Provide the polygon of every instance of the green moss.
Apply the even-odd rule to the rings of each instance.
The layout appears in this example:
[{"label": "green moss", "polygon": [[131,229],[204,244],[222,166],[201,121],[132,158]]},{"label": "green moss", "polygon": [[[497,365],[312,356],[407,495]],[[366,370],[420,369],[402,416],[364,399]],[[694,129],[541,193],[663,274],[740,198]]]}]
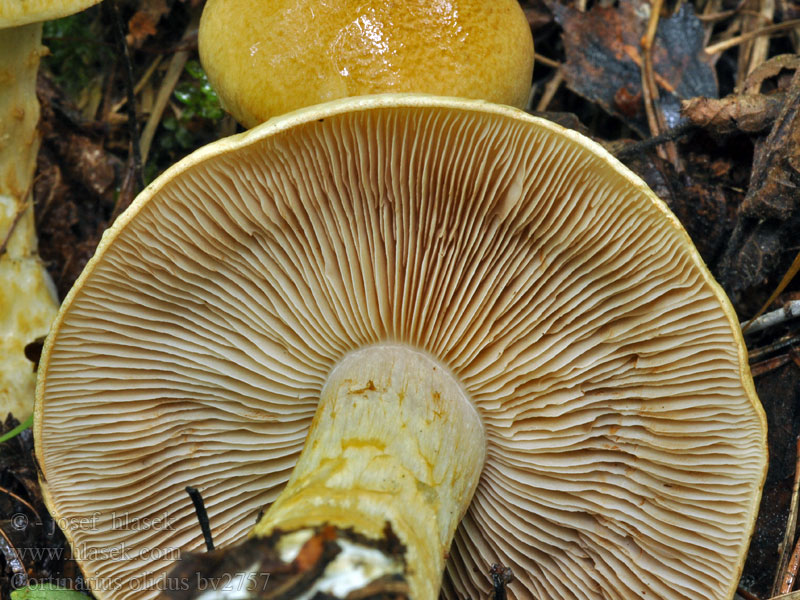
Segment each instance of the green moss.
[{"label": "green moss", "polygon": [[104,42],[102,25],[99,18],[99,11],[90,10],[78,14],[54,21],[45,22],[43,26],[43,41],[51,52],[42,62],[52,75],[55,82],[71,96],[76,97],[98,74],[103,72],[104,66],[113,60],[113,48]]},{"label": "green moss", "polygon": [[185,107],[182,117],[183,121],[189,120],[195,117],[212,120],[220,120],[224,115],[218,97],[208,81],[206,74],[197,60],[188,60],[184,70],[189,77],[185,78],[178,84],[174,93],[175,98]]}]

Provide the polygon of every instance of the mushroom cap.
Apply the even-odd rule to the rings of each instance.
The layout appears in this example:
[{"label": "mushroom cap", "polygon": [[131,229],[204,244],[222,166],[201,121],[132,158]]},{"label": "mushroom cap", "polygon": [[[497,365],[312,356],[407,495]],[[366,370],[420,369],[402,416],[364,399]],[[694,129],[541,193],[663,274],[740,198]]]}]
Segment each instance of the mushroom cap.
[{"label": "mushroom cap", "polygon": [[100,2],[102,0],[0,0],[0,29],[56,19],[72,15]]},{"label": "mushroom cap", "polygon": [[350,351],[388,340],[422,349],[451,369],[480,413],[486,429],[487,459],[473,500],[454,538],[443,586],[445,598],[486,596],[488,566],[497,561],[513,569],[512,599],[725,599],[733,595],[752,531],[766,467],[765,419],[750,377],[744,347],[733,310],[674,216],[644,184],[598,145],[574,132],[508,107],[461,99],[391,95],[343,100],[293,113],[195,152],[152,183],[104,235],[97,252],[64,303],[42,353],[34,431],[46,498],[100,598],[151,598],[181,549],[199,549],[204,542],[184,486],[201,489],[218,546],[240,541],[291,475],[328,373]]},{"label": "mushroom cap", "polygon": [[341,98],[369,94],[411,92],[482,99],[523,108],[530,92],[534,55],[530,26],[517,0],[405,0],[397,3],[378,0],[209,0],[204,9],[199,30],[199,52],[205,69],[224,106],[246,127],[251,127],[271,117],[304,107]]}]

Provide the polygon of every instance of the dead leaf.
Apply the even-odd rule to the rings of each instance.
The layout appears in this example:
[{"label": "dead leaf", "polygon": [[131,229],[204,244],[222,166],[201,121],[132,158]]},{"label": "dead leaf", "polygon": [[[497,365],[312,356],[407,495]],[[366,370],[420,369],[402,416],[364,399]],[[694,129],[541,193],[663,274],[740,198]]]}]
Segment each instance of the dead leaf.
[{"label": "dead leaf", "polygon": [[749,74],[743,85],[742,93],[748,94],[757,93],[761,91],[762,86],[766,80],[774,78],[779,75],[782,71],[787,70],[793,71],[800,68],[800,56],[792,54],[782,54],[774,57],[760,65]]},{"label": "dead leaf", "polygon": [[[586,13],[553,1],[549,5],[562,29],[566,58],[563,70],[568,87],[588,100],[602,106],[606,111],[619,117],[643,136],[649,136],[649,131],[641,98],[641,66],[642,62],[640,42],[648,20],[649,4],[641,0],[621,0],[618,7],[606,7],[596,4]],[[718,93],[715,73],[703,51],[704,31],[690,4],[684,3],[673,17],[660,19],[653,49],[655,77],[661,95],[660,108],[668,128],[677,125],[680,119],[680,100],[697,96],[716,97]]]},{"label": "dead leaf", "polygon": [[130,46],[139,47],[143,41],[147,37],[156,33],[156,27],[157,23],[151,15],[142,11],[137,11],[129,21],[128,25],[129,29],[129,34],[126,38]]},{"label": "dead leaf", "polygon": [[126,37],[127,44],[135,48],[140,47],[145,39],[150,36],[156,34],[157,30],[157,26],[162,16],[169,12],[169,8],[165,0],[141,0],[139,9],[128,22],[129,33]]},{"label": "dead leaf", "polygon": [[739,210],[738,219],[721,264],[720,281],[741,315],[748,317],[754,314],[769,295],[769,289],[765,290],[764,285],[774,288],[798,253],[797,229],[800,224],[800,112],[800,69],[794,75],[790,89],[786,94],[784,104],[768,136],[758,143],[756,147],[749,191]]}]

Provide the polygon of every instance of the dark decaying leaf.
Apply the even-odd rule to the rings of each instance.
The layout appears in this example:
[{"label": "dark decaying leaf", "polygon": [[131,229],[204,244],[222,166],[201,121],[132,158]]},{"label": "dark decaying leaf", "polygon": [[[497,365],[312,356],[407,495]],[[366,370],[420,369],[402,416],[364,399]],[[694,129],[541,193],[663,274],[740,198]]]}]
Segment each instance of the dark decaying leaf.
[{"label": "dark decaying leaf", "polygon": [[[550,7],[562,28],[566,60],[564,74],[569,88],[622,120],[642,136],[649,136],[649,131],[642,101],[640,72],[642,61],[640,42],[648,21],[649,3],[642,0],[622,0],[617,7],[604,7],[596,4],[586,13],[552,1]],[[690,4],[685,3],[673,17],[660,19],[652,56],[660,95],[660,109],[669,128],[677,125],[680,119],[680,100],[697,96],[716,97],[718,93],[715,72],[703,53],[704,31]]]},{"label": "dark decaying leaf", "polygon": [[[65,587],[82,590],[86,587],[60,529],[50,516],[43,502],[33,455],[33,441],[31,429],[27,429],[7,442],[0,444],[0,600],[8,600],[10,592],[29,583],[56,582]],[[10,430],[19,423],[10,415],[4,423],[0,422],[0,434]]]},{"label": "dark decaying leaf", "polygon": [[147,37],[157,34],[157,26],[161,18],[169,12],[169,8],[165,0],[139,0],[139,8],[130,19],[128,23],[128,34],[125,39],[129,45],[136,47],[140,47]]},{"label": "dark decaying leaf", "polygon": [[720,281],[742,317],[752,316],[771,293],[800,249],[798,234],[800,227],[800,69],[794,75],[783,106],[768,136],[759,142],[756,147],[749,190],[740,208],[736,225],[722,260],[720,275]]},{"label": "dark decaying leaf", "polygon": [[640,175],[648,184],[668,205],[676,215],[694,240],[701,255],[707,263],[712,264],[722,249],[732,224],[728,214],[728,203],[723,191],[718,187],[711,186],[694,180],[689,172],[677,173],[669,162],[649,154],[628,162],[628,166]]},{"label": "dark decaying leaf", "polygon": [[83,121],[64,99],[61,93],[47,77],[40,75],[37,89],[42,105],[40,128],[43,134],[42,147],[39,154],[34,191],[37,226],[40,242],[40,253],[57,287],[60,297],[65,295],[93,253],[112,212],[123,170],[122,161],[103,147],[104,129],[101,124]]}]

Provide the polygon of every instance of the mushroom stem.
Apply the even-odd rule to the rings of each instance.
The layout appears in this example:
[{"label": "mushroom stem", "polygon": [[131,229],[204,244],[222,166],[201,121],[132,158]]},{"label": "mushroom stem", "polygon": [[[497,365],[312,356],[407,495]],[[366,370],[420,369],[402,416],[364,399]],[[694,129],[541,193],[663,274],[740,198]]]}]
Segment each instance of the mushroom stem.
[{"label": "mushroom stem", "polygon": [[302,454],[287,486],[254,529],[254,536],[267,536],[277,529],[286,530],[328,524],[374,539],[382,539],[387,522],[406,549],[404,558],[412,599],[437,598],[445,559],[457,526],[472,498],[485,459],[485,438],[480,417],[451,372],[422,352],[398,345],[364,348],[345,357],[332,371],[322,391],[320,403]]},{"label": "mushroom stem", "polygon": [[[345,357],[332,371],[322,391],[319,406],[303,450],[287,486],[252,531],[251,540],[227,553],[250,554],[256,540],[268,541],[267,555],[278,556],[283,564],[296,562],[317,531],[333,530],[337,545],[334,559],[305,588],[302,597],[312,597],[316,593],[342,598],[355,591],[405,579],[410,599],[434,600],[438,597],[445,561],[455,531],[474,493],[485,458],[485,437],[480,417],[451,372],[420,351],[395,344],[364,348]],[[252,560],[228,556],[226,564],[250,564]]]},{"label": "mushroom stem", "polygon": [[41,40],[42,23],[0,29],[0,358],[0,417],[11,411],[20,421],[30,415],[33,405],[35,377],[32,364],[24,355],[24,346],[46,334],[57,309],[53,285],[38,256],[32,202],[32,186],[39,144],[38,122],[39,106],[36,96],[36,76],[42,51]]}]

